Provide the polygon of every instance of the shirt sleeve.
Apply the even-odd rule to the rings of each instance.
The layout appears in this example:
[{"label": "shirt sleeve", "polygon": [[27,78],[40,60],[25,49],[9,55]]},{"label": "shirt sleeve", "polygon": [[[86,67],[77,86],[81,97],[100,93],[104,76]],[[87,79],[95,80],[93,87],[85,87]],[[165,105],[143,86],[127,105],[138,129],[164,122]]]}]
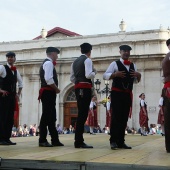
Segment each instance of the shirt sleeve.
[{"label": "shirt sleeve", "polygon": [[108,111],[109,109],[110,111],[110,102],[107,102],[106,106]]},{"label": "shirt sleeve", "polygon": [[53,69],[54,67],[52,62],[51,61],[47,61],[43,64],[43,68],[45,72],[44,76],[45,80],[48,85],[54,84],[53,73]]},{"label": "shirt sleeve", "polygon": [[4,78],[5,76],[6,78],[6,71],[4,66],[2,65],[0,65],[0,77]]},{"label": "shirt sleeve", "polygon": [[95,78],[95,72],[93,72],[93,67],[92,60],[89,58],[88,58],[84,61],[85,67],[85,75],[87,79],[91,79]]},{"label": "shirt sleeve", "polygon": [[17,71],[17,78],[18,84],[18,88],[23,88],[23,82],[20,74],[18,70]]},{"label": "shirt sleeve", "polygon": [[91,102],[90,105],[90,109],[93,109],[93,102]]},{"label": "shirt sleeve", "polygon": [[73,63],[72,62],[71,66],[70,79],[71,82],[75,84],[75,79],[73,67]]},{"label": "shirt sleeve", "polygon": [[115,61],[111,63],[106,71],[103,75],[103,79],[105,80],[109,80],[112,74],[118,70],[116,62]]},{"label": "shirt sleeve", "polygon": [[[134,78],[134,82],[135,84],[139,83],[137,77]],[[135,73],[137,70],[137,68],[135,64],[134,63],[134,67]]]},{"label": "shirt sleeve", "polygon": [[163,98],[162,96],[159,100],[159,106],[163,106]]},{"label": "shirt sleeve", "polygon": [[145,105],[144,102],[145,104],[144,100],[141,100],[140,102],[142,107],[146,106]]}]

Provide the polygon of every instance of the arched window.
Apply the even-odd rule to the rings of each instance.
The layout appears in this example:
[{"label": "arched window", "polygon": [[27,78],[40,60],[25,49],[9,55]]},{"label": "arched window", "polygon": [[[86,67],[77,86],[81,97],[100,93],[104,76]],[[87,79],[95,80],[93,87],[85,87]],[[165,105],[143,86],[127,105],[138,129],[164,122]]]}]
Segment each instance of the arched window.
[{"label": "arched window", "polygon": [[69,93],[66,99],[66,103],[68,101],[76,101],[75,90],[73,88]]}]

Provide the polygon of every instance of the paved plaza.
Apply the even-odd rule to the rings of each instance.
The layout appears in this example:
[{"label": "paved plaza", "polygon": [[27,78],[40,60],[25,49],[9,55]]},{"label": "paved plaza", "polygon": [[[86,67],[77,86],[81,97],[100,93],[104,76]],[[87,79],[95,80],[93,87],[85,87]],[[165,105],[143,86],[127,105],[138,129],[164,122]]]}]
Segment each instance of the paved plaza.
[{"label": "paved plaza", "polygon": [[142,136],[138,135],[126,135],[126,143],[131,146],[133,146],[131,150],[120,149],[116,150],[111,150],[109,144],[109,135],[105,134],[98,134],[96,135],[84,134],[86,143],[94,146],[94,149],[75,149],[73,145],[74,137],[73,133],[66,135],[60,135],[60,140],[66,145],[63,147],[58,147],[46,148],[38,147],[38,137],[22,137],[12,138],[12,141],[17,142],[17,146],[0,146],[0,154],[1,160],[0,169],[5,167],[12,168],[16,168],[45,169],[55,169],[60,170],[68,169],[87,170],[96,169],[100,170],[105,169],[109,170],[110,169],[128,169],[126,170],[135,169],[170,169],[170,154],[166,153],[164,145],[164,137],[157,135]]}]

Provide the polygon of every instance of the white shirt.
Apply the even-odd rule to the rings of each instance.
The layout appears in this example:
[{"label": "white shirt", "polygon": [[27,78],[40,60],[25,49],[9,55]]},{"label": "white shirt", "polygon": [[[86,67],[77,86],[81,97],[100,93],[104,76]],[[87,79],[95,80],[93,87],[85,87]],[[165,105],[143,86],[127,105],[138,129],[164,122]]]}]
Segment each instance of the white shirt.
[{"label": "white shirt", "polygon": [[94,104],[96,107],[96,102],[91,101],[90,105],[90,109],[93,109]]},{"label": "white shirt", "polygon": [[[21,76],[18,70],[17,71],[17,78],[18,84],[18,88],[23,88],[23,83],[21,77]],[[3,66],[5,65],[0,65],[0,77],[5,78],[7,74],[6,71],[5,67]],[[10,69],[12,67],[7,63],[7,65]],[[14,74],[14,71],[11,72]]]},{"label": "white shirt", "polygon": [[163,106],[163,98],[162,96],[159,100],[159,106]]},{"label": "white shirt", "polygon": [[[94,79],[95,75],[95,72],[93,70],[93,64],[91,59],[89,58],[88,58],[84,61],[85,69],[85,77],[88,79]],[[71,66],[70,81],[73,83],[75,83],[75,79],[73,67],[73,62]],[[84,55],[86,54],[81,54]]]},{"label": "white shirt", "polygon": [[51,58],[47,57],[47,59],[51,60],[49,61],[44,62],[43,67],[44,73],[45,71],[44,78],[45,80],[48,85],[54,84],[55,83],[53,77],[53,72],[54,66],[52,62],[53,62]]},{"label": "white shirt", "polygon": [[108,111],[110,110],[110,106],[111,102],[109,100],[106,104],[106,107]]},{"label": "white shirt", "polygon": [[144,107],[146,103],[143,99],[140,101],[141,106]]},{"label": "white shirt", "polygon": [[[104,72],[103,79],[105,80],[109,80],[112,74],[118,71],[118,67],[115,61],[113,61],[109,66],[105,73]],[[120,60],[125,67],[126,67],[127,71],[129,71],[130,65],[126,65],[123,63],[124,61],[121,57]],[[137,70],[136,65],[134,63],[134,68],[136,72]],[[138,82],[136,77],[134,81],[136,84]]]}]

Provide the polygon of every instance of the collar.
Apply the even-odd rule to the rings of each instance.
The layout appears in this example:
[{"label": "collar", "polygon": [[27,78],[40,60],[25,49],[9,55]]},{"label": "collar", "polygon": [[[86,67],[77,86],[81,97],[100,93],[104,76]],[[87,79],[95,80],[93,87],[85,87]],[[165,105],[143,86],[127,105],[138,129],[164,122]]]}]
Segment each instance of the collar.
[{"label": "collar", "polygon": [[11,68],[11,64],[10,66],[7,62],[7,66],[10,68]]},{"label": "collar", "polygon": [[50,58],[48,56],[47,59],[48,59],[52,62],[54,61]]},{"label": "collar", "polygon": [[120,60],[123,64],[124,60],[121,58],[120,59]]},{"label": "collar", "polygon": [[85,54],[81,54],[84,55],[88,58],[90,58]]}]

